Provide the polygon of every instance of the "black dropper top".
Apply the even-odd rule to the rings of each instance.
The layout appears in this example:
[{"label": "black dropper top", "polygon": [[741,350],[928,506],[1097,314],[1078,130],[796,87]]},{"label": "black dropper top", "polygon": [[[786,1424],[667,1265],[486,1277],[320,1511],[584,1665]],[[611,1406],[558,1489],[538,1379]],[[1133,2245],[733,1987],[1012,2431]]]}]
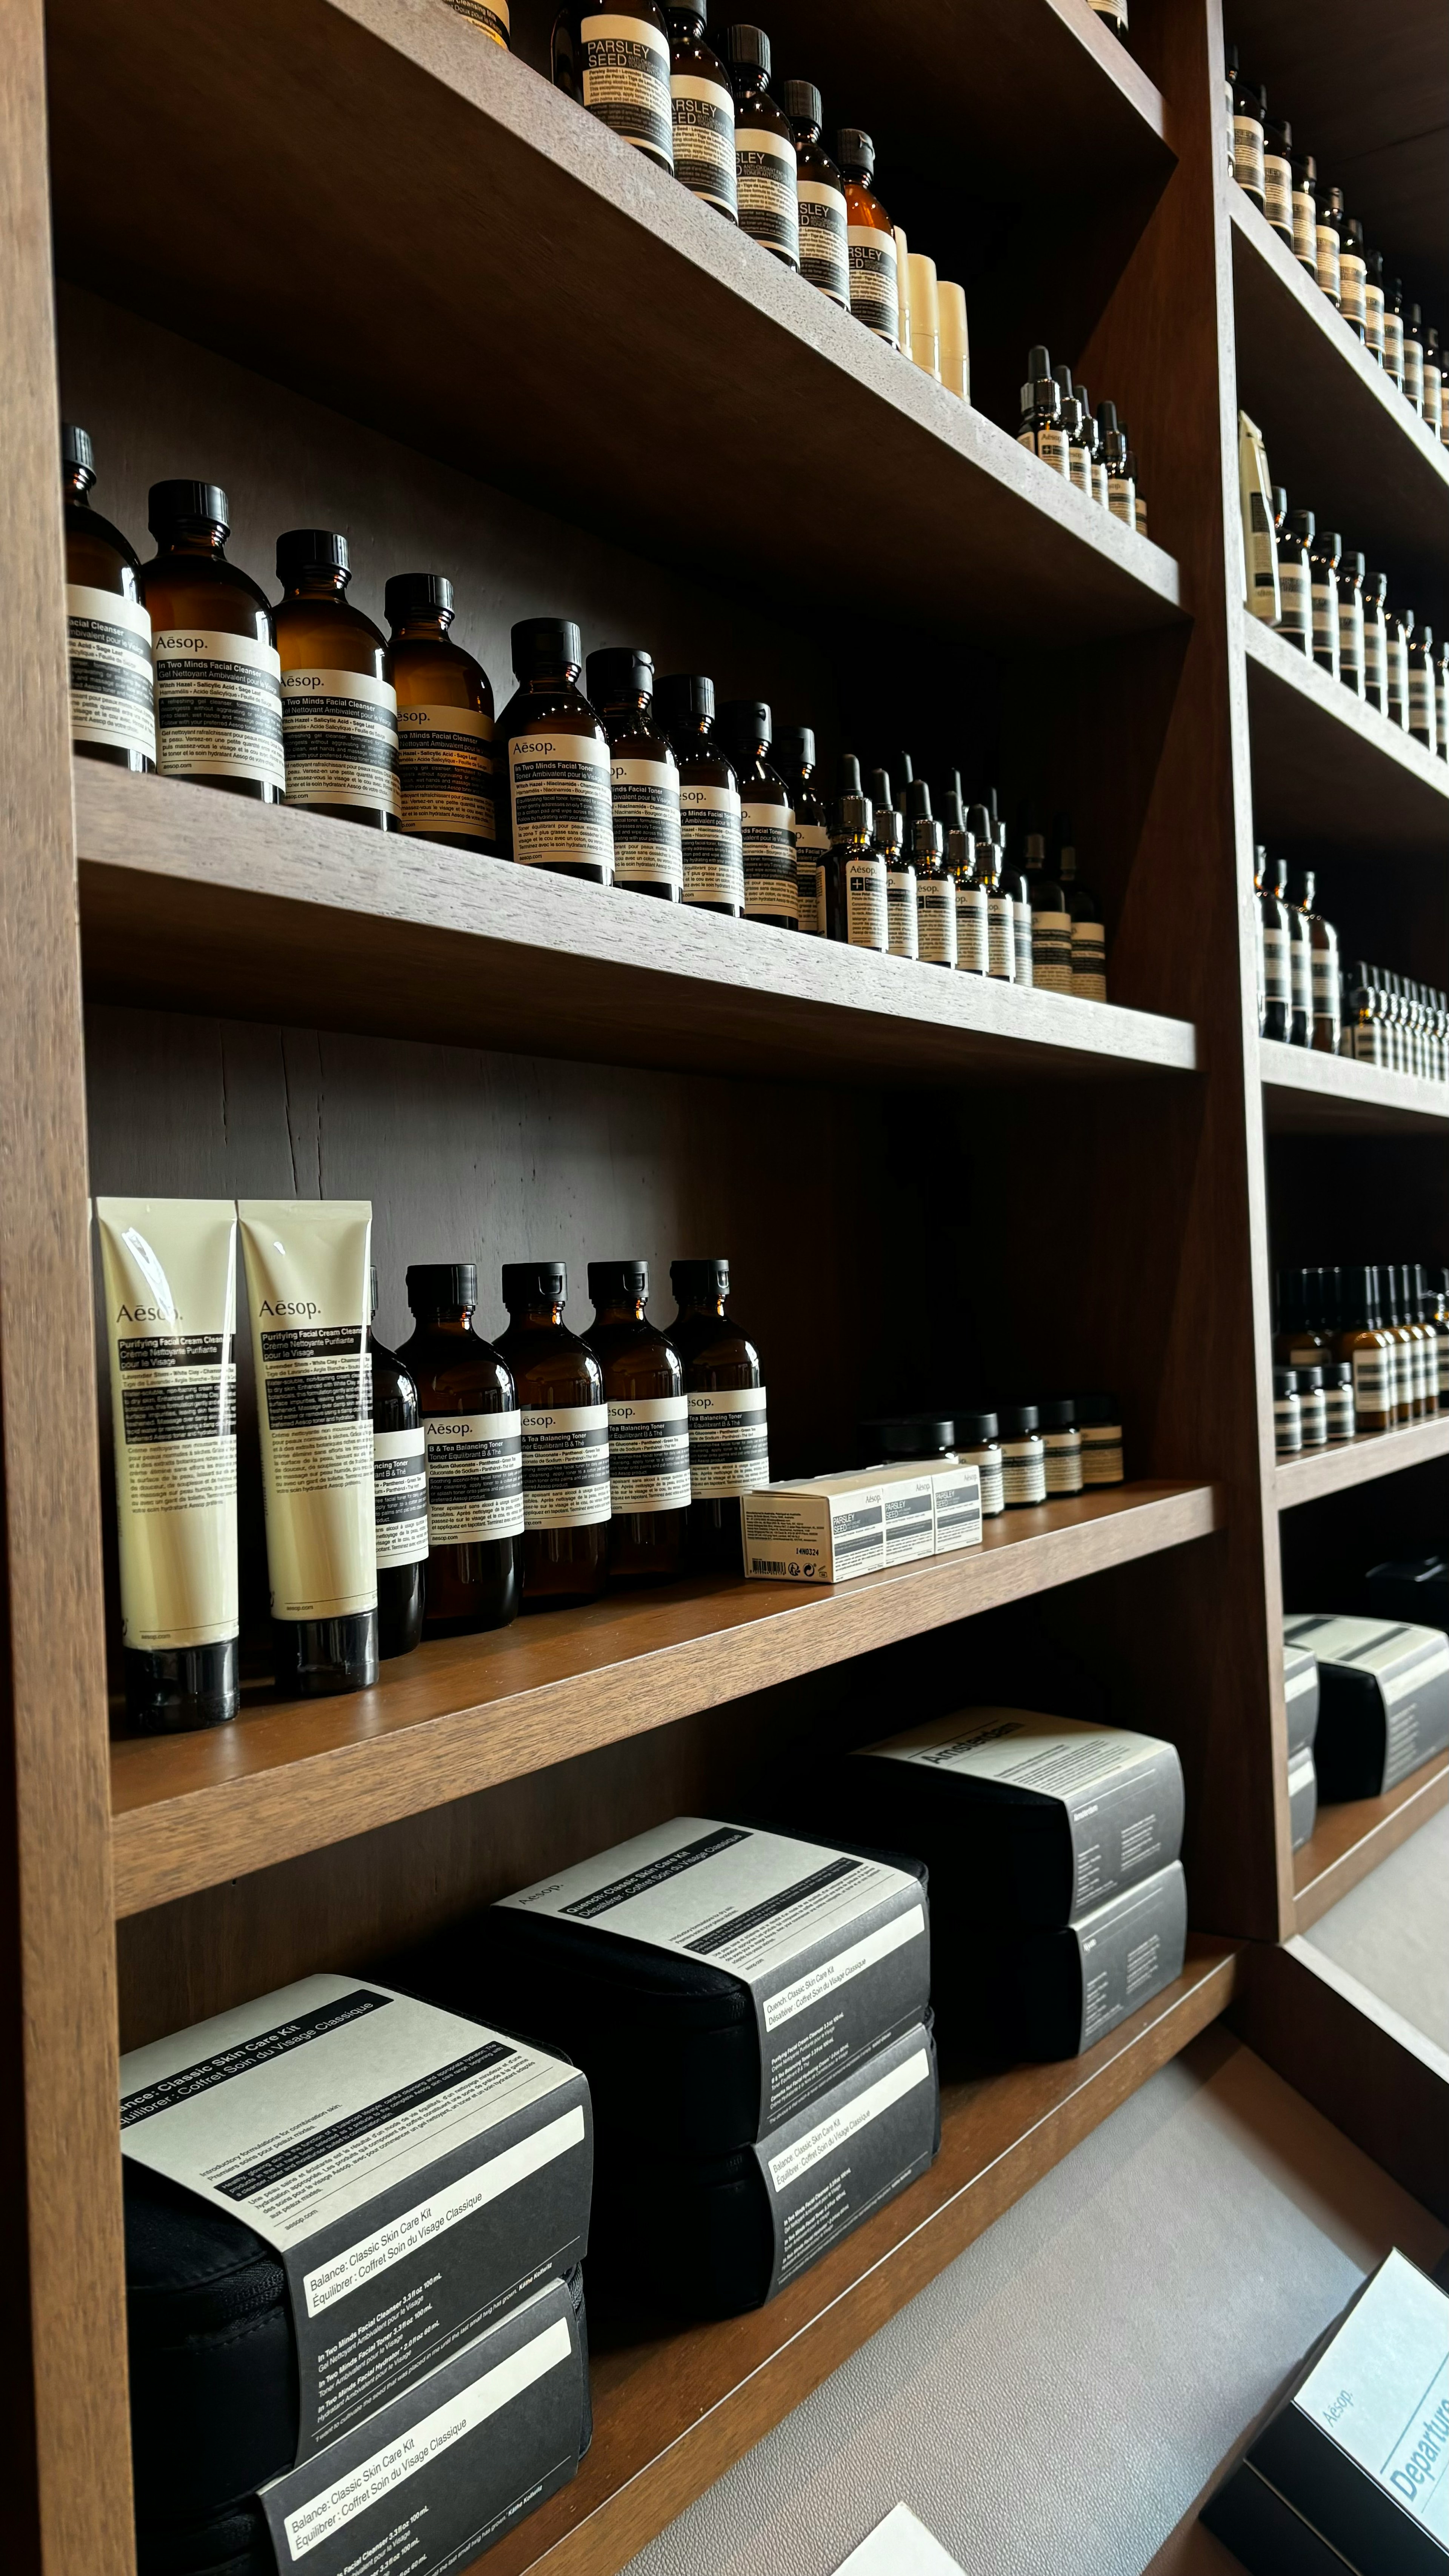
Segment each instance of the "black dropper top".
[{"label": "black dropper top", "polygon": [[1021,388],[1021,407],[1024,412],[1042,408],[1056,417],[1060,407],[1060,391],[1053,373],[1048,349],[1038,343],[1029,352],[1027,367],[1027,380]]},{"label": "black dropper top", "polygon": [[814,84],[802,79],[790,79],[782,82],[780,96],[784,111],[794,124],[808,125],[818,131],[822,123],[823,110],[820,92]]},{"label": "black dropper top", "polygon": [[868,836],[872,830],[873,814],[870,800],[862,791],[860,767],[857,756],[843,753],[839,758],[837,770],[837,803],[840,832],[858,837]]}]

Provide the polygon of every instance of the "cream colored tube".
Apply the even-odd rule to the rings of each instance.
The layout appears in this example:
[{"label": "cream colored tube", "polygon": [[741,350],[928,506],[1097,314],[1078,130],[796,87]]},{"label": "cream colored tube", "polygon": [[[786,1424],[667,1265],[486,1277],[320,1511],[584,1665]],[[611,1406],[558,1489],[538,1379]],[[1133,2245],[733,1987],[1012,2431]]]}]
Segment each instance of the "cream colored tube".
[{"label": "cream colored tube", "polygon": [[[238,1204],[256,1375],[272,1616],[279,1623],[318,1623],[354,1618],[376,1607],[371,1379],[367,1334],[370,1300],[371,1203],[242,1201]],[[347,1687],[344,1681],[310,1687]]]},{"label": "cream colored tube", "polygon": [[939,382],[941,377],[937,274],[934,262],[928,256],[911,253],[909,257],[910,354],[915,365]]},{"label": "cream colored tube", "polygon": [[948,390],[969,403],[969,349],[966,304],[963,288],[956,284],[941,280],[937,290],[941,380]]},{"label": "cream colored tube", "polygon": [[[236,1713],[235,1646],[239,1628],[235,1408],[235,1211],[231,1201],[104,1198],[95,1201],[101,1244],[112,1401],[123,1629],[131,1716],[145,1727],[185,1727],[213,1722]],[[231,1650],[188,1669],[180,1659],[207,1647]],[[148,1670],[134,1665],[134,1657],[166,1659]]]},{"label": "cream colored tube", "polygon": [[907,235],[901,227],[894,227],[897,262],[898,344],[903,353],[909,357],[911,352],[910,273],[910,261]]}]

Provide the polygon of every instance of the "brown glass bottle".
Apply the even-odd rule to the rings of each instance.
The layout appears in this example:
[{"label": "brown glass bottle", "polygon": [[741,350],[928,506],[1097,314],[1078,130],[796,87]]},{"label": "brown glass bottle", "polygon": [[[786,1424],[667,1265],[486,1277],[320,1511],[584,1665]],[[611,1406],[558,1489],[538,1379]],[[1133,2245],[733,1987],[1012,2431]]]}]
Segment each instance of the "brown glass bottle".
[{"label": "brown glass bottle", "polygon": [[816,786],[816,748],[813,728],[799,724],[777,728],[774,744],[774,763],[790,794],[799,930],[806,935],[827,936],[827,883],[831,837],[826,810]]},{"label": "brown glass bottle", "polygon": [[790,826],[789,790],[768,758],[773,736],[772,711],[765,701],[727,701],[720,711],[720,726],[725,745],[739,779],[743,857],[745,918],[784,930],[798,930],[798,901]]},{"label": "brown glass bottle", "polygon": [[735,101],[735,142],[738,227],[793,271],[800,268],[800,233],[797,188],[797,154],[791,122],[770,92],[771,48],[768,36],[758,27],[736,23],[725,30],[725,50]]},{"label": "brown glass bottle", "polygon": [[671,94],[671,48],[668,16],[658,0],[621,0],[608,14],[590,6],[590,0],[573,0],[559,11],[552,34],[553,81],[625,142],[671,175],[674,169]]},{"label": "brown glass bottle", "polygon": [[583,660],[579,630],[573,621],[544,617],[516,623],[511,632],[512,662],[519,686],[499,722],[502,767],[498,781],[498,830],[501,855],[583,881],[603,885],[612,880],[611,754],[603,726],[577,683]]},{"label": "brown glass bottle", "polygon": [[72,746],[77,755],[136,772],[154,771],[156,758],[150,618],[140,596],[138,555],[120,530],[92,508],[87,497],[95,480],[92,445],[84,428],[62,423],[61,454],[65,525],[68,647]]},{"label": "brown glass bottle", "polygon": [[396,695],[402,831],[459,850],[493,854],[497,847],[493,734],[494,704],[490,682],[481,665],[452,639],[454,588],[446,577],[428,572],[390,576],[385,588],[385,611],[391,631],[385,668]]},{"label": "brown glass bottle", "polygon": [[743,1572],[740,1497],[769,1482],[767,1404],[758,1350],[725,1310],[730,1288],[729,1262],[722,1259],[689,1259],[671,1263],[671,1281],[678,1309],[668,1335],[682,1362],[689,1412],[691,1497],[688,1552],[692,1566]]},{"label": "brown glass bottle", "polygon": [[406,1288],[416,1327],[397,1355],[416,1383],[426,1442],[429,1540],[425,1633],[431,1636],[500,1628],[518,1616],[523,1527],[520,1420],[513,1376],[498,1350],[471,1329],[478,1296],[475,1263],[411,1265]]},{"label": "brown glass bottle", "polygon": [[1378,1326],[1378,1273],[1374,1268],[1354,1267],[1340,1273],[1340,1327],[1335,1344],[1334,1358],[1352,1366],[1356,1427],[1360,1434],[1388,1432],[1394,1423],[1397,1373],[1392,1338]]},{"label": "brown glass bottle", "polygon": [[601,1367],[586,1343],[563,1326],[568,1281],[563,1261],[504,1264],[501,1291],[511,1319],[498,1348],[514,1374],[522,1427],[524,1535],[521,1548],[523,1603],[526,1610],[567,1606],[597,1599],[607,1578],[610,1505],[608,1415]]},{"label": "brown glass bottle", "polygon": [[1396,1427],[1403,1427],[1414,1420],[1417,1368],[1414,1341],[1400,1308],[1399,1299],[1400,1276],[1397,1265],[1381,1265],[1378,1270],[1378,1299],[1375,1316],[1391,1347],[1394,1381],[1393,1419]]},{"label": "brown glass bottle", "polygon": [[862,130],[846,128],[836,134],[834,158],[840,171],[846,207],[850,310],[865,326],[893,347],[899,347],[899,299],[896,238],[889,214],[872,189],[876,150],[871,136]]},{"label": "brown glass bottle", "polygon": [[351,577],[348,543],[341,532],[298,528],[277,539],[276,571],[285,593],[273,615],[281,672],[287,803],[335,818],[382,830],[396,830],[400,811],[395,694],[386,672],[386,643],[379,629],[345,598]]},{"label": "brown glass bottle", "polygon": [[623,889],[672,903],[680,901],[683,883],[679,767],[672,747],[653,715],[654,669],[652,656],[640,647],[608,647],[590,654],[587,666],[588,697],[597,710],[609,742],[615,884]]},{"label": "brown glass bottle", "polygon": [[683,901],[687,906],[737,919],[744,913],[744,884],[739,783],[735,769],[714,731],[715,698],[712,679],[702,675],[672,674],[659,679],[656,700],[659,716],[679,763],[683,862]]},{"label": "brown glass bottle", "polygon": [[668,8],[671,37],[671,94],[675,175],[686,188],[733,223],[737,223],[734,102],[728,71],[706,40],[707,0],[685,0]]},{"label": "brown glass bottle", "polygon": [[158,551],[138,574],[141,597],[149,611],[155,676],[158,767],[164,775],[183,777],[256,801],[280,803],[285,793],[280,672],[270,605],[261,587],[224,557],[230,509],[224,490],[208,483],[175,480],[151,486],[147,517]]},{"label": "brown glass bottle", "polygon": [[610,1581],[631,1584],[672,1579],[682,1568],[690,1503],[688,1411],[681,1360],[669,1339],[647,1320],[648,1270],[644,1260],[589,1263],[588,1284],[595,1311],[586,1340],[601,1367],[608,1409],[611,1512],[608,1535]]},{"label": "brown glass bottle", "polygon": [[[412,1652],[421,1641],[426,1595],[428,1545],[426,1443],[416,1382],[398,1355],[381,1345],[370,1328],[368,1339],[372,1376],[374,1478],[379,1660],[388,1660]],[[372,1268],[370,1314],[375,1319],[378,1300],[377,1270]]]},{"label": "brown glass bottle", "polygon": [[849,310],[849,279],[846,208],[839,171],[821,141],[822,107],[819,90],[807,80],[785,80],[781,94],[796,145],[801,274],[841,307]]}]

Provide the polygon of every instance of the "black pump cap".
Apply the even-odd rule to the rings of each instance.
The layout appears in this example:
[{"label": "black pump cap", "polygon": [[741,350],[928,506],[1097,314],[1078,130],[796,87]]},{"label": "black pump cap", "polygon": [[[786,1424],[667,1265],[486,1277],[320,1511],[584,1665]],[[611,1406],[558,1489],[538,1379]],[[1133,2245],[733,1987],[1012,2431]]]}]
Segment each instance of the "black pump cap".
[{"label": "black pump cap", "polygon": [[766,83],[770,81],[772,60],[769,36],[759,27],[746,24],[731,25],[725,32],[725,49],[728,61],[735,68],[758,71]]},{"label": "black pump cap", "polygon": [[1311,544],[1316,534],[1316,520],[1314,512],[1308,509],[1296,509],[1290,514],[1289,527],[1294,536],[1303,542]]},{"label": "black pump cap", "polygon": [[148,527],[156,536],[188,522],[204,525],[220,524],[225,535],[229,526],[229,501],[222,487],[205,482],[173,479],[151,485],[148,495]]},{"label": "black pump cap", "polygon": [[1235,43],[1227,42],[1224,48],[1225,70],[1228,77],[1236,76],[1239,68],[1239,53]]},{"label": "black pump cap", "polygon": [[727,701],[720,709],[720,726],[727,742],[738,746],[764,744],[768,749],[772,740],[772,710],[767,702],[740,700]]},{"label": "black pump cap", "polygon": [[814,84],[802,79],[788,79],[781,85],[780,96],[785,113],[793,122],[808,124],[819,129],[823,120],[823,108],[820,92]]},{"label": "black pump cap", "polygon": [[567,1296],[566,1264],[561,1260],[538,1262],[518,1262],[501,1265],[501,1288],[504,1305],[509,1309],[533,1301],[545,1301],[562,1304]]},{"label": "black pump cap", "polygon": [[671,1286],[677,1302],[682,1303],[687,1298],[727,1298],[730,1290],[730,1266],[727,1258],[689,1258],[672,1260],[670,1267]]},{"label": "black pump cap", "polygon": [[955,1448],[956,1424],[954,1416],[916,1415],[867,1419],[859,1424],[857,1436],[862,1463],[928,1459]]},{"label": "black pump cap", "polygon": [[1292,132],[1291,125],[1287,120],[1274,119],[1265,128],[1265,139],[1271,139],[1276,147],[1279,157],[1285,157],[1291,153],[1292,145]]},{"label": "black pump cap", "polygon": [[1281,486],[1272,486],[1271,491],[1271,501],[1273,514],[1275,521],[1285,520],[1287,513],[1287,497],[1286,488]]},{"label": "black pump cap", "polygon": [[61,462],[66,468],[85,472],[89,477],[94,478],[93,448],[89,433],[79,425],[63,422],[61,426]]},{"label": "black pump cap", "polygon": [[416,1316],[432,1309],[466,1308],[473,1309],[477,1306],[477,1268],[474,1262],[411,1264],[406,1271],[406,1291],[410,1309]]},{"label": "black pump cap", "polygon": [[1321,1391],[1324,1383],[1322,1367],[1317,1364],[1298,1366],[1293,1373],[1299,1395]]},{"label": "black pump cap", "polygon": [[589,1294],[595,1306],[623,1299],[647,1300],[649,1293],[648,1266],[644,1259],[591,1262],[587,1265],[587,1281]]},{"label": "black pump cap", "polygon": [[1076,1419],[1080,1427],[1118,1427],[1121,1422],[1121,1404],[1115,1393],[1099,1390],[1095,1390],[1086,1394],[1078,1394],[1075,1399]]},{"label": "black pump cap", "polygon": [[1036,1434],[1039,1430],[1039,1407],[1031,1402],[997,1406],[1001,1437],[1008,1439],[1018,1439]]},{"label": "black pump cap", "polygon": [[1315,157],[1309,153],[1298,153],[1294,156],[1298,166],[1295,174],[1299,179],[1303,187],[1311,193],[1316,192],[1317,180],[1317,167]]},{"label": "black pump cap", "polygon": [[839,130],[835,139],[835,159],[843,172],[859,172],[867,184],[873,175],[876,158],[875,146],[870,134],[861,129],[845,128]]},{"label": "black pump cap", "polygon": [[350,558],[346,536],[339,532],[308,528],[286,531],[276,539],[276,575],[283,580],[312,572],[335,571],[350,572]]},{"label": "black pump cap", "polygon": [[666,725],[681,724],[691,719],[712,721],[716,712],[713,679],[702,675],[670,674],[658,679],[655,691],[656,707]]},{"label": "black pump cap", "polygon": [[779,760],[792,769],[814,767],[816,758],[815,738],[813,728],[803,725],[785,725],[777,728],[774,735],[774,747]]},{"label": "black pump cap", "polygon": [[958,1409],[955,1416],[956,1445],[962,1450],[978,1448],[999,1438],[999,1425],[997,1413],[988,1410],[970,1411]]},{"label": "black pump cap", "polygon": [[449,577],[433,573],[413,572],[393,575],[386,581],[384,597],[385,614],[390,624],[395,624],[412,615],[440,612],[451,618],[454,606],[454,589]]},{"label": "black pump cap", "polygon": [[577,672],[583,660],[579,626],[571,620],[549,617],[539,617],[518,622],[512,626],[510,642],[512,669],[521,683],[535,674],[564,667]]},{"label": "black pump cap", "polygon": [[600,707],[615,707],[641,695],[653,698],[655,683],[653,657],[645,648],[617,646],[597,649],[588,656],[586,668],[587,693],[591,702]]}]

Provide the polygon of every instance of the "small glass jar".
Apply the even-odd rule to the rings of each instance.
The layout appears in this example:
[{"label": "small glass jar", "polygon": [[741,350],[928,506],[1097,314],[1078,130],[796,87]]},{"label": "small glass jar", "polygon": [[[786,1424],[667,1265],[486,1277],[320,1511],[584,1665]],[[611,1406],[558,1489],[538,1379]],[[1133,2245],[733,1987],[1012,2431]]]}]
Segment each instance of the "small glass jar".
[{"label": "small glass jar", "polygon": [[1301,1446],[1305,1449],[1325,1446],[1328,1438],[1326,1399],[1321,1366],[1300,1366],[1294,1372],[1299,1403]]},{"label": "small glass jar", "polygon": [[1080,1436],[1084,1489],[1121,1485],[1124,1480],[1123,1439],[1120,1402],[1115,1394],[1101,1391],[1075,1397],[1075,1414]]},{"label": "small glass jar", "polygon": [[980,1474],[982,1518],[1000,1516],[1005,1508],[1003,1457],[999,1436],[998,1416],[993,1412],[958,1412],[955,1417],[956,1452],[963,1462],[977,1465]]},{"label": "small glass jar", "polygon": [[1044,1453],[1046,1493],[1049,1499],[1080,1494],[1083,1490],[1082,1445],[1073,1398],[1059,1398],[1043,1402],[1038,1408]]},{"label": "small glass jar", "polygon": [[1301,1409],[1298,1388],[1298,1372],[1290,1368],[1275,1368],[1272,1373],[1273,1383],[1275,1446],[1278,1459],[1300,1455],[1304,1444]]},{"label": "small glass jar", "polygon": [[1001,1447],[1004,1504],[1007,1509],[1025,1508],[1043,1504],[1047,1496],[1044,1446],[1040,1431],[1038,1406],[1021,1403],[997,1408]]}]

